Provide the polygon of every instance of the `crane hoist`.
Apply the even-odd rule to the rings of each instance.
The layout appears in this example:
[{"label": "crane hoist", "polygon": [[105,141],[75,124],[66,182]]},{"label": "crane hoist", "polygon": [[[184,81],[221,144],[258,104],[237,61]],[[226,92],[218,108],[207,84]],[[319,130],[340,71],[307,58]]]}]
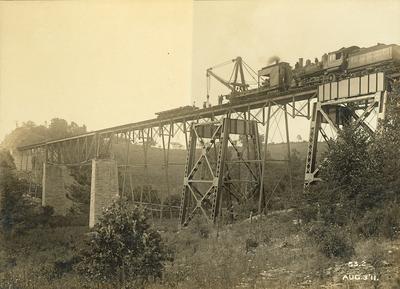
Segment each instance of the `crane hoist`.
[{"label": "crane hoist", "polygon": [[[249,89],[249,85],[250,84],[246,83],[244,69],[251,75],[251,71],[255,72],[243,61],[241,57],[237,57],[233,59],[220,64],[209,68],[206,70],[207,84],[207,100],[204,102],[203,107],[207,107],[211,105],[209,101],[210,97],[209,92],[210,94],[210,81],[211,77],[215,79],[223,85],[230,90],[230,95],[234,96]],[[212,71],[216,68],[229,64],[234,63],[233,69],[230,76],[229,80],[226,80]],[[218,104],[222,104],[223,98],[222,94],[218,99]]]}]

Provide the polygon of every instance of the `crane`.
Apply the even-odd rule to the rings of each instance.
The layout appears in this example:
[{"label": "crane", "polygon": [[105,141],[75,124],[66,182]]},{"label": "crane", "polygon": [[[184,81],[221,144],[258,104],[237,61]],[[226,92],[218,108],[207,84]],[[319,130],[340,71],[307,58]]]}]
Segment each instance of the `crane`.
[{"label": "crane", "polygon": [[[243,64],[246,65],[240,56],[231,60],[215,66],[211,67],[206,70],[207,84],[207,100],[205,106],[209,105],[210,78],[212,77],[229,89],[231,91],[231,95],[235,95],[239,93],[247,90],[249,86],[246,82],[243,69]],[[214,73],[212,69],[234,62],[234,66],[231,75],[230,79],[228,81]],[[220,97],[218,101],[220,105],[222,102],[222,98]]]}]

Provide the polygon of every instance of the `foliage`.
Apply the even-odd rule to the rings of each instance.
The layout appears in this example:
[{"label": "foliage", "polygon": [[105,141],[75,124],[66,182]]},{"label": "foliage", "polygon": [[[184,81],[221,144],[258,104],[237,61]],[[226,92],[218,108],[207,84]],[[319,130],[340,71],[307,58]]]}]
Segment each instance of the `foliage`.
[{"label": "foliage", "polygon": [[151,278],[160,278],[165,262],[169,260],[169,256],[158,232],[151,228],[147,222],[144,212],[138,207],[128,207],[126,200],[120,200],[113,203],[109,208],[105,209],[98,223],[96,224],[85,249],[82,250],[81,255],[82,260],[77,267],[80,272],[92,279],[99,280],[113,280],[118,279],[122,283],[131,280],[136,280],[140,282],[145,282]]},{"label": "foliage", "polygon": [[[325,160],[320,170],[320,174],[325,183],[313,187],[306,195],[306,207],[310,211],[303,213],[310,214],[305,218],[309,220],[318,216],[320,218],[328,224],[335,224],[342,225],[348,222],[362,219],[367,212],[376,208],[382,208],[387,204],[389,199],[393,201],[393,185],[389,190],[390,179],[397,179],[392,176],[399,173],[395,171],[388,171],[384,172],[385,162],[389,162],[396,163],[393,157],[388,158],[382,157],[387,150],[388,142],[382,139],[388,136],[377,135],[373,138],[363,131],[350,125],[343,128],[339,133],[337,140],[330,142],[328,150],[325,156]],[[319,208],[317,214],[316,209]]]},{"label": "foliage", "polygon": [[[168,196],[167,196],[164,201],[164,205],[166,206],[165,211],[169,211],[170,212],[169,216],[173,218],[179,218],[179,208],[181,204],[181,195],[177,194],[172,194]],[[167,216],[168,218],[168,214],[166,214]]]},{"label": "foliage", "polygon": [[74,122],[68,123],[66,120],[58,118],[53,118],[50,122],[50,124],[38,125],[31,121],[25,122],[20,126],[18,126],[9,134],[5,137],[2,143],[2,146],[9,149],[14,149],[19,146],[51,139],[55,139],[59,138],[68,137],[84,133],[86,132],[86,126],[84,125],[80,126]]},{"label": "foliage", "polygon": [[380,236],[393,239],[399,235],[400,217],[399,203],[400,198],[400,134],[398,130],[400,126],[399,101],[399,92],[390,94],[385,120],[379,124],[377,131],[372,137],[359,128],[349,125],[340,130],[336,140],[330,142],[320,174],[324,182],[311,188],[304,196],[304,206],[300,210],[301,217],[307,222],[317,220],[319,225],[311,231],[311,235],[318,243],[321,251],[328,257],[342,256],[347,257],[352,254],[352,248],[346,237],[350,235],[345,233],[345,228],[354,228],[358,234],[367,238]]},{"label": "foliage", "polygon": [[[181,289],[192,288],[208,288],[212,289],[231,288],[297,288],[306,286],[311,288],[332,287],[332,280],[341,279],[348,271],[348,266],[343,258],[329,258],[320,252],[318,247],[306,237],[312,234],[307,230],[300,230],[293,224],[294,212],[292,211],[248,222],[238,223],[223,227],[217,239],[214,231],[206,240],[194,234],[188,229],[176,232],[176,223],[170,222],[161,235],[167,244],[176,248],[174,261],[165,265],[162,282],[150,282],[144,285],[146,289],[171,288]],[[0,245],[0,262],[4,257],[4,271],[0,270],[0,288],[25,289],[37,288],[46,289],[59,289],[63,288],[80,289],[113,289],[122,287],[115,280],[99,281],[88,279],[71,270],[71,265],[74,261],[73,254],[74,248],[80,249],[87,235],[87,227],[62,227],[54,228],[37,228],[7,243],[12,249],[12,254],[1,255]],[[365,261],[375,267],[381,263],[380,287],[390,289],[399,264],[399,251],[393,249],[398,242],[379,239],[361,240],[355,240],[356,253],[349,261]],[[246,253],[246,242],[249,238],[259,243],[257,247],[249,245],[250,250]],[[134,282],[127,281],[126,288],[141,288]],[[360,288],[369,287],[368,283],[363,282],[355,285]],[[377,244],[371,247],[371,241]],[[269,240],[263,241],[267,235]],[[11,255],[15,260],[8,259]]]},{"label": "foliage", "polygon": [[313,240],[316,242],[319,249],[324,255],[330,258],[335,257],[339,257],[347,259],[355,253],[354,248],[348,238],[347,238],[343,227],[333,226],[327,226],[322,224],[316,223],[310,229],[310,234]]},{"label": "foliage", "polygon": [[84,166],[80,167],[76,166],[71,168],[70,169],[70,173],[74,178],[75,182],[68,187],[68,196],[73,202],[73,204],[68,217],[72,217],[74,216],[81,220],[83,226],[83,224],[87,223],[87,217],[89,213],[90,198],[91,184],[91,166]]},{"label": "foliage", "polygon": [[397,204],[391,204],[383,208],[379,207],[372,210],[367,211],[364,216],[357,224],[357,232],[363,236],[367,238],[381,236],[392,239],[397,238],[400,234],[400,209]]},{"label": "foliage", "polygon": [[379,168],[376,180],[378,184],[385,192],[386,201],[399,202],[400,200],[400,135],[399,131],[400,125],[400,83],[398,83],[397,91],[396,89],[389,95],[385,119],[381,123],[371,148],[374,160]]},{"label": "foliage", "polygon": [[326,160],[321,169],[321,176],[326,182],[326,187],[332,191],[330,202],[331,206],[335,206],[339,203],[343,207],[347,217],[352,218],[362,216],[364,211],[369,209],[380,203],[382,199],[382,194],[376,193],[379,189],[375,181],[378,169],[376,163],[370,150],[371,143],[371,139],[367,133],[350,125],[339,132],[338,140],[331,142],[326,156]]},{"label": "foliage", "polygon": [[190,225],[189,226],[190,231],[192,235],[197,236],[202,239],[206,239],[210,236],[212,227],[204,216],[200,215],[196,215],[192,220]]},{"label": "foliage", "polygon": [[12,157],[8,151],[2,150],[0,154],[0,216],[3,232],[8,235],[12,233],[22,233],[29,229],[33,228],[39,225],[44,224],[48,221],[52,211],[47,207],[42,207],[39,199],[33,197],[28,194],[28,183],[23,179],[18,178],[18,177]]}]

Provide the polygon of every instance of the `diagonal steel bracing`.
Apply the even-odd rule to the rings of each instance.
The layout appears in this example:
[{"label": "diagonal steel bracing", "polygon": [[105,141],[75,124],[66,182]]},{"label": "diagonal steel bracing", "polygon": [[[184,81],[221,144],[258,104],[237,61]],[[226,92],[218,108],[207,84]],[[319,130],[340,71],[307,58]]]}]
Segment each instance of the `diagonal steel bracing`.
[{"label": "diagonal steel bracing", "polygon": [[[326,93],[320,85],[318,101],[313,104],[312,116],[310,126],[308,144],[308,149],[306,157],[305,179],[304,188],[306,189],[313,183],[322,180],[318,177],[319,169],[319,164],[317,156],[318,149],[320,144],[318,140],[320,134],[326,141],[337,136],[338,131],[347,125],[351,124],[354,129],[361,128],[372,136],[380,120],[384,118],[385,113],[386,97],[385,84],[383,74],[378,73],[377,76],[373,74],[365,77],[376,79],[376,84],[372,90],[367,87],[357,86],[358,91],[349,86],[348,91],[335,92],[336,99],[326,99]],[[368,119],[374,113],[377,117],[374,128],[369,124]],[[333,136],[328,137],[326,130],[322,127],[324,123],[333,131]],[[337,83],[335,86],[330,86],[337,88]],[[331,95],[332,89],[328,94]]]},{"label": "diagonal steel bracing", "polygon": [[[180,215],[180,226],[187,226],[198,211],[205,217],[208,222],[215,224],[222,213],[222,209],[225,208],[232,214],[233,200],[239,203],[245,199],[251,197],[260,185],[261,175],[261,165],[260,152],[257,122],[239,119],[225,118],[219,121],[197,124],[192,124],[190,132],[190,139],[186,164],[182,193]],[[251,153],[242,153],[231,137],[233,135],[243,135],[251,138],[253,140],[247,143],[248,149]],[[247,169],[248,174],[241,174],[247,179],[236,179],[237,172],[233,167],[238,164],[241,164],[243,168]],[[243,195],[236,186],[234,182],[247,182],[252,183],[252,186],[247,187]],[[203,174],[201,168],[206,169]],[[236,159],[234,155],[238,156]]]}]

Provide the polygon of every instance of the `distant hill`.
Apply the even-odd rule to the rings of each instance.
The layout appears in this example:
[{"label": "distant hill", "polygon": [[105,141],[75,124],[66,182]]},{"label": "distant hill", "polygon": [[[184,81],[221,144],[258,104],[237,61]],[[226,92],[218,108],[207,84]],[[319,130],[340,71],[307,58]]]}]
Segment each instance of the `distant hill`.
[{"label": "distant hill", "polygon": [[66,120],[58,118],[52,118],[49,124],[41,125],[37,125],[31,121],[25,122],[20,126],[16,127],[13,131],[5,136],[1,143],[1,147],[10,150],[15,150],[16,147],[35,143],[40,142],[47,140],[51,140],[73,136],[81,134],[86,133],[86,126],[84,125],[80,126],[73,121],[69,123]]},{"label": "distant hill", "polygon": [[[143,146],[139,144],[130,145],[129,156],[129,167],[125,168],[124,164],[127,164],[127,147],[123,140],[113,144],[113,157],[118,161],[120,176],[120,185],[125,187],[129,191],[148,185],[163,194],[166,194],[166,172],[164,164],[164,154],[163,149],[155,146],[149,147],[147,155],[147,171],[143,164],[145,163]],[[37,125],[32,122],[28,122],[17,128],[7,135],[1,144],[3,147],[12,151],[17,167],[26,166],[31,169],[30,159],[26,160],[26,155],[23,164],[21,161],[20,155],[15,153],[15,148],[21,145],[80,134],[86,132],[86,126],[80,126],[73,122],[69,123],[61,119],[52,119],[49,125]],[[168,178],[170,186],[170,194],[180,194],[182,187],[183,176],[187,153],[183,146],[178,143],[173,143],[169,152],[169,165]],[[300,163],[296,166],[298,178],[302,178],[304,171],[303,165],[305,160],[308,144],[307,142],[292,142],[290,145],[292,153],[296,151],[296,160]],[[268,145],[268,154],[270,159],[282,160],[287,158],[287,145],[284,143],[272,143]],[[319,154],[326,150],[326,144],[321,143]],[[273,171],[279,175],[279,171],[274,167]],[[40,172],[37,173],[39,183],[40,181]]]}]

